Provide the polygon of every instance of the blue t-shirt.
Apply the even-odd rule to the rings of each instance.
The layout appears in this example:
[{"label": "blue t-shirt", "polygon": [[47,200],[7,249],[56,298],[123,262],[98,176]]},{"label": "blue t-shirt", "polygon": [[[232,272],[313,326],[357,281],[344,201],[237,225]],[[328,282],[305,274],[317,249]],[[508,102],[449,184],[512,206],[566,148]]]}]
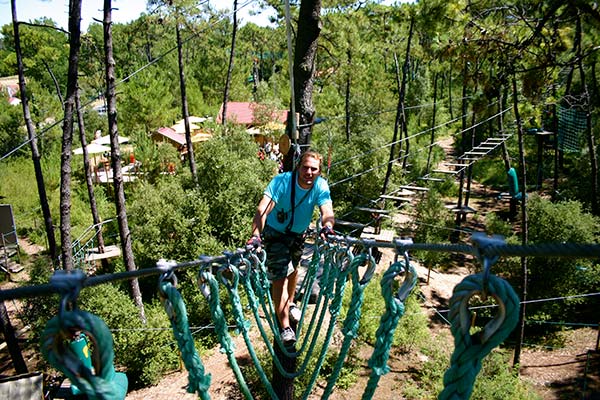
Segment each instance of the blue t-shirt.
[{"label": "blue t-shirt", "polygon": [[[315,180],[312,189],[304,189],[297,183],[297,175],[294,180],[296,185],[295,192],[295,201],[294,222],[291,231],[297,233],[303,233],[308,227],[312,219],[313,211],[315,206],[321,206],[332,201],[328,184],[326,180],[320,176]],[[272,199],[275,203],[275,207],[267,217],[266,224],[278,231],[285,232],[291,220],[291,176],[292,172],[287,172],[276,175],[271,181],[265,190],[264,194]],[[283,222],[278,221],[277,215],[282,213],[286,216]]]}]

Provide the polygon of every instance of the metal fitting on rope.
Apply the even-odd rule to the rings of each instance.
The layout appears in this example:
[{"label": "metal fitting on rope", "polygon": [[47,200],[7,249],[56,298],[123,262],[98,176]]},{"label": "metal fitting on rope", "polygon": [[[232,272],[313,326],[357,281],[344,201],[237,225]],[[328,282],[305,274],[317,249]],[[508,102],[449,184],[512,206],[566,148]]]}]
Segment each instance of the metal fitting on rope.
[{"label": "metal fitting on rope", "polygon": [[488,284],[491,271],[491,267],[499,258],[499,254],[492,254],[492,249],[498,246],[502,246],[506,244],[503,236],[499,235],[495,235],[489,236],[481,232],[472,233],[471,240],[474,244],[475,254],[482,264],[483,270],[483,278],[484,294],[487,292]]},{"label": "metal fitting on rope", "polygon": [[[399,288],[396,297],[399,301],[404,302],[407,298],[413,289],[416,284],[417,279],[417,275],[415,270],[411,265],[409,255],[407,249],[404,252],[404,270],[405,276],[402,284]],[[412,239],[409,239],[410,243],[412,243]]]},{"label": "metal fitting on rope", "polygon": [[50,283],[62,296],[60,303],[59,316],[64,314],[65,311],[73,310],[77,308],[76,303],[77,298],[83,286],[83,284],[87,276],[82,270],[77,269],[69,271],[61,270],[56,270],[50,279]]}]

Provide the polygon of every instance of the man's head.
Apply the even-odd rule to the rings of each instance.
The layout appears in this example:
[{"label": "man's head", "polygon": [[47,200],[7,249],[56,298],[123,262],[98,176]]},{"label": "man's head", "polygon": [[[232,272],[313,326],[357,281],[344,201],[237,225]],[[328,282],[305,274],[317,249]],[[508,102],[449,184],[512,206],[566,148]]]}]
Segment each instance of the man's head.
[{"label": "man's head", "polygon": [[302,154],[300,161],[297,167],[298,173],[298,184],[304,189],[310,188],[321,173],[321,164],[323,159],[321,155],[315,151],[309,150]]}]

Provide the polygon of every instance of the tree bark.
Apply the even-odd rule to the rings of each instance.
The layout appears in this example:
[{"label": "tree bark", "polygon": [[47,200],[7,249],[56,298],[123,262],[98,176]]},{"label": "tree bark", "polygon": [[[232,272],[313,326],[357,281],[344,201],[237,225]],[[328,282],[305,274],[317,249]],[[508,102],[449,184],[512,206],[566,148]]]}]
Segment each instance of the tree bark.
[{"label": "tree bark", "polygon": [[[111,155],[111,163],[113,171],[113,178],[117,216],[124,262],[125,266],[128,271],[132,271],[137,270],[134,260],[132,248],[132,241],[127,219],[123,182],[121,170],[117,120],[116,95],[115,85],[116,81],[115,74],[115,63],[113,55],[112,30],[112,17],[111,0],[104,0],[104,17],[103,24],[105,59],[105,71],[107,82],[107,87],[106,96],[108,108],[108,122],[110,139]],[[130,281],[133,299],[139,310],[140,319],[145,323],[146,321],[145,312],[138,280],[137,278]]]},{"label": "tree bark", "polygon": [[348,70],[346,74],[345,102],[345,123],[346,141],[349,142],[350,140],[350,124],[351,120],[350,111],[350,101],[351,85],[352,81],[351,79],[352,57],[352,53],[351,48],[347,48],[348,66]]},{"label": "tree bark", "polygon": [[577,15],[577,27],[576,31],[577,37],[577,51],[578,67],[580,74],[580,79],[583,86],[583,96],[585,104],[586,120],[586,132],[588,148],[590,157],[591,175],[590,179],[591,191],[591,208],[594,215],[599,215],[598,198],[598,162],[596,154],[596,149],[593,131],[592,128],[592,119],[591,110],[592,106],[585,74],[583,66],[583,57],[581,53],[581,38],[582,34],[581,23],[581,16]]},{"label": "tree bark", "polygon": [[4,301],[0,301],[0,323],[5,341],[11,357],[16,374],[24,374],[29,372],[21,351],[19,346],[17,337],[15,335],[14,329],[11,323]]},{"label": "tree bark", "polygon": [[[229,93],[232,73],[233,69],[235,53],[236,38],[237,30],[237,0],[234,0],[233,5],[233,26],[230,57],[229,58],[229,62],[226,81],[224,92],[223,100],[222,119],[222,125],[226,126],[227,105],[229,98]],[[256,80],[257,76],[254,76],[254,92],[256,92],[257,84]]]},{"label": "tree bark", "polygon": [[40,203],[42,211],[48,246],[48,251],[53,264],[57,264],[58,258],[57,249],[53,223],[52,219],[40,160],[41,158],[38,148],[37,141],[37,137],[31,117],[29,106],[28,93],[26,89],[22,52],[20,43],[19,24],[16,11],[16,0],[11,0],[11,6],[17,65],[19,84],[19,89],[21,96],[22,105],[32,157],[33,164]]},{"label": "tree bark", "polygon": [[186,87],[184,69],[183,58],[182,43],[179,22],[176,22],[176,31],[178,55],[179,75],[180,88],[182,104],[182,113],[184,121],[187,151],[187,155],[191,174],[194,185],[198,186],[198,180],[197,171],[191,134],[189,123],[189,114],[186,91]]},{"label": "tree bark", "polygon": [[[522,238],[522,244],[527,246],[528,240],[528,218],[527,213],[526,174],[525,156],[524,147],[524,135],[522,123],[520,116],[518,104],[518,96],[516,78],[513,74],[512,84],[513,92],[514,111],[517,127],[519,149],[521,185],[521,214],[522,230],[521,234]],[[520,362],[520,356],[522,345],[524,340],[525,328],[526,307],[528,284],[528,265],[526,257],[521,257],[522,287],[521,303],[519,322],[519,337],[516,344],[513,362],[513,365],[518,365]]]},{"label": "tree bark", "polygon": [[75,107],[75,99],[77,95],[78,67],[79,52],[81,47],[80,34],[81,8],[81,0],[71,0],[69,3],[69,46],[70,44],[67,84],[66,97],[64,107],[61,164],[60,207],[61,225],[60,223],[61,245],[61,251],[62,269],[69,270],[73,269],[72,254],[71,225],[71,166],[73,131],[73,111]]},{"label": "tree bark", "polygon": [[[92,171],[87,150],[87,141],[85,135],[85,128],[81,104],[80,103],[80,92],[78,89],[75,103],[77,114],[79,136],[83,151],[83,163],[85,176],[93,222],[96,228],[98,245],[98,253],[104,253],[104,246],[105,246],[102,232],[101,221],[99,215],[95,198],[93,182],[93,171]],[[106,263],[106,259],[102,259],[103,265]]]},{"label": "tree bark", "polygon": [[[310,144],[315,113],[313,98],[314,79],[318,42],[322,24],[320,19],[321,5],[321,0],[302,0],[300,7],[295,48],[294,52],[293,71],[295,101],[295,110],[299,115],[299,126],[296,140],[296,132],[288,132],[293,142],[296,141],[300,145],[302,150],[306,150]],[[285,159],[290,159],[295,152],[292,146]],[[290,165],[284,159],[285,166]],[[296,117],[292,114],[291,119]]]}]

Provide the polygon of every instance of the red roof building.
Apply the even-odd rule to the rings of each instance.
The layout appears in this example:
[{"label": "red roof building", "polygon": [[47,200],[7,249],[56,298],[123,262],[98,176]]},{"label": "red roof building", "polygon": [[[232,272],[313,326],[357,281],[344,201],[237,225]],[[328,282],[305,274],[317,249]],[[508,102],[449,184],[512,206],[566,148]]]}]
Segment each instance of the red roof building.
[{"label": "red roof building", "polygon": [[[259,125],[255,119],[255,108],[262,106],[258,103],[246,102],[227,102],[227,113],[226,117],[228,122],[245,125],[247,127]],[[288,110],[276,110],[272,113],[270,122],[276,122],[285,124],[287,120]],[[222,103],[215,123],[222,124],[223,105]]]}]

